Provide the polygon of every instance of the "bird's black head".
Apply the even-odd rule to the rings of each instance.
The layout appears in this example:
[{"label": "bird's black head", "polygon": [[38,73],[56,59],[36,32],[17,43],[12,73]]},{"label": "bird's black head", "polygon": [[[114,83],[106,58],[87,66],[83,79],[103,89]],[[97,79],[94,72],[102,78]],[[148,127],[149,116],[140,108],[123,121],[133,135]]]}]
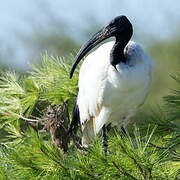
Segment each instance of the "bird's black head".
[{"label": "bird's black head", "polygon": [[132,24],[130,22],[127,18],[126,16],[119,16],[115,18],[109,23],[109,24],[104,27],[98,32],[92,36],[92,38],[83,45],[76,57],[75,60],[74,64],[72,66],[70,73],[70,78],[72,78],[73,73],[76,67],[82,58],[93,48],[100,43],[108,38],[112,37],[114,36],[118,42],[122,43],[125,46],[127,44],[131,37],[133,32]]},{"label": "bird's black head", "polygon": [[111,34],[111,36],[117,37],[116,38],[116,40],[121,41],[126,40],[124,41],[129,41],[133,33],[133,29],[132,25],[129,20],[128,20],[126,16],[119,16],[115,18],[111,21],[110,22],[105,28],[109,29],[109,30]]}]

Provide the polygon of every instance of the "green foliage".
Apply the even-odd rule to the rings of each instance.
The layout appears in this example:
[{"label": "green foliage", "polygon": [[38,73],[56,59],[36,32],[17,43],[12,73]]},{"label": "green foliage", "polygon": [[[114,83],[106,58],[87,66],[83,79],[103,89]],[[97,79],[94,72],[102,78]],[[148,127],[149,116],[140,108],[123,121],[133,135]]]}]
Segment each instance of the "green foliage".
[{"label": "green foliage", "polygon": [[180,86],[180,74],[179,72],[176,76],[172,76],[173,79],[177,82],[178,86],[178,90],[172,90],[172,94],[168,96],[164,97],[164,99],[166,102],[166,104],[170,113],[171,117],[172,116],[171,118],[174,120],[180,120],[180,110],[179,112],[180,106],[180,90],[179,92]]},{"label": "green foliage", "polygon": [[[109,132],[108,149],[108,153],[106,159],[102,153],[100,140],[99,138],[89,147],[83,151],[76,148],[72,142],[69,146],[69,151],[65,154],[53,145],[49,133],[43,134],[34,130],[26,121],[35,120],[43,116],[43,110],[50,104],[60,104],[69,99],[70,113],[77,93],[78,70],[75,73],[73,79],[69,80],[70,65],[74,57],[64,59],[51,57],[46,54],[43,58],[42,67],[33,67],[33,71],[22,77],[14,73],[4,73],[0,81],[0,125],[4,132],[4,136],[1,135],[0,144],[0,179],[80,179],[146,179],[170,179],[175,180],[179,179],[180,173],[180,134],[178,124],[173,122],[179,120],[179,89],[169,96],[165,97],[165,107],[157,109],[149,116],[140,116],[136,126],[129,128],[129,134],[123,135],[119,129]],[[178,74],[175,79],[179,85],[180,78]]]},{"label": "green foliage", "polygon": [[1,127],[10,121],[16,120],[23,117],[28,117],[31,115],[37,114],[35,106],[41,110],[47,106],[47,104],[51,104],[53,103],[57,105],[69,99],[69,104],[71,104],[76,96],[78,89],[77,85],[78,79],[78,70],[74,73],[73,80],[70,80],[69,77],[70,65],[72,61],[72,56],[66,59],[66,63],[64,59],[51,57],[46,54],[42,58],[42,67],[34,67],[34,71],[30,72],[27,76],[23,77],[19,77],[15,73],[7,72],[9,73],[4,73],[0,80],[0,115],[1,119],[0,124]]},{"label": "green foliage", "polygon": [[180,165],[172,161],[165,161],[168,151],[168,150],[161,149],[157,151],[152,151],[153,148],[149,146],[149,142],[159,142],[153,136],[153,132],[147,132],[146,136],[142,137],[139,133],[139,129],[135,128],[134,138],[132,137],[124,137],[120,134],[111,135],[109,139],[109,152],[107,158],[105,159],[101,151],[101,147],[100,140],[98,140],[89,148],[84,152],[79,151],[75,148],[70,149],[69,154],[64,154],[52,145],[50,141],[45,141],[40,134],[29,127],[24,137],[24,141],[18,144],[12,144],[1,148],[1,171],[4,171],[3,175],[9,179],[86,179],[139,179],[166,179],[164,178],[173,179],[177,179],[178,172]]},{"label": "green foliage", "polygon": [[47,55],[43,56],[42,66],[38,68],[34,67],[35,72],[34,70],[31,74],[32,79],[34,79],[39,87],[41,88],[41,99],[46,100],[48,100],[47,99],[53,103],[57,104],[73,97],[73,98],[77,95],[78,87],[77,89],[78,75],[78,71],[76,71],[73,77],[73,80],[70,80],[69,77],[70,68],[74,58],[71,55],[68,59],[50,57],[46,54]]}]

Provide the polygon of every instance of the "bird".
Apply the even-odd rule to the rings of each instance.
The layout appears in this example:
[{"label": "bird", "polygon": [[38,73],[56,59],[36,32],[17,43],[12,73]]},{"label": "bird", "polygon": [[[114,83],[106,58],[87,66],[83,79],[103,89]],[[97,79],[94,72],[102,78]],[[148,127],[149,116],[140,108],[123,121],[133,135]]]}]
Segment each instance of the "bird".
[{"label": "bird", "polygon": [[[139,44],[131,40],[133,33],[133,27],[128,18],[124,15],[121,15],[116,17],[96,33],[82,46],[75,59],[70,71],[70,80],[72,77],[75,69],[80,61],[86,56],[81,66],[79,73],[79,79],[78,84],[79,90],[73,110],[71,126],[70,131],[77,131],[78,121],[81,125],[82,137],[82,145],[87,148],[97,136],[102,129],[102,142],[103,154],[107,154],[107,125],[115,126],[119,126],[125,129],[129,122],[131,117],[134,116],[139,107],[144,103],[149,91],[153,76],[153,64],[151,59]],[[93,51],[92,51],[97,45],[114,36],[114,40],[104,43]]]}]

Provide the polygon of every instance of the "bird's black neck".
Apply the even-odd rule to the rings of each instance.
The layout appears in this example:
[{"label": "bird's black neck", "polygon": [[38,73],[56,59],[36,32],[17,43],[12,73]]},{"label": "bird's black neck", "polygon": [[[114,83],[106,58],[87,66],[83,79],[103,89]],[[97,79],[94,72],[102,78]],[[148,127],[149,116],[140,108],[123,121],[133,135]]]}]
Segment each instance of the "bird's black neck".
[{"label": "bird's black neck", "polygon": [[116,41],[112,49],[111,50],[110,57],[110,61],[111,65],[115,67],[115,66],[121,62],[122,62],[126,63],[126,59],[124,55],[124,49],[126,45],[128,42],[126,41],[127,42],[123,41],[125,42],[119,41],[116,37]]}]

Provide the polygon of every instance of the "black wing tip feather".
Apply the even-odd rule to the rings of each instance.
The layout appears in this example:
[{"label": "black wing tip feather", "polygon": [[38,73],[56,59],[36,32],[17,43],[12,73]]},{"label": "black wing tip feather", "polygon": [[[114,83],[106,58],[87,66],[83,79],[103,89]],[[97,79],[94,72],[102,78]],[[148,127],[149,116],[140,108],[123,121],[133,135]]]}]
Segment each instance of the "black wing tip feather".
[{"label": "black wing tip feather", "polygon": [[76,98],[76,102],[75,102],[72,114],[72,119],[68,133],[71,135],[74,134],[76,134],[78,127],[79,122],[80,123],[79,108],[77,103],[77,99]]}]

